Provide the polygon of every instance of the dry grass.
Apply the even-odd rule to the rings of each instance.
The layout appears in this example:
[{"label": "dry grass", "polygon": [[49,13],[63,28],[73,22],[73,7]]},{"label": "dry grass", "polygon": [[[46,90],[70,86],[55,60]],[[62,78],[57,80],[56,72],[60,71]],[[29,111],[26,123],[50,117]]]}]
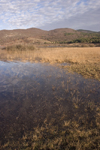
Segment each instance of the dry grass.
[{"label": "dry grass", "polygon": [[8,46],[4,48],[2,48],[8,51],[19,51],[30,50],[34,50],[36,48],[32,45],[25,45],[21,44],[18,44],[14,45]]},{"label": "dry grass", "polygon": [[[9,149],[14,149],[33,150],[74,150],[93,150],[91,149],[99,150],[100,148],[100,110],[98,112],[98,110],[100,107],[93,104],[93,106],[89,106],[85,108],[87,117],[81,115],[78,117],[79,119],[78,121],[72,120],[68,120],[64,119],[64,123],[60,126],[55,125],[54,127],[53,122],[49,122],[49,125],[44,119],[44,122],[42,126],[41,127],[37,126],[38,127],[34,128],[34,131],[30,131],[30,132],[25,134],[22,138],[18,139],[18,141],[13,141],[15,140],[10,141],[8,140],[2,147],[2,149],[7,150],[5,149],[11,150]],[[95,108],[94,107],[98,108],[97,109],[96,111],[95,122],[96,125],[94,129],[91,125],[92,122],[89,122],[89,126],[87,126],[88,114],[89,107],[92,112]],[[81,124],[82,121],[82,126]],[[60,119],[59,121],[61,121]]]},{"label": "dry grass", "polygon": [[13,60],[17,60],[21,59],[23,61],[37,61],[53,63],[61,63],[65,62],[70,63],[72,64],[68,67],[71,70],[79,73],[86,77],[91,77],[100,80],[100,48],[98,47],[94,47],[74,48],[45,48],[35,49],[35,51],[34,52],[30,50],[29,49],[27,45],[27,50],[29,51],[24,51],[18,52],[20,51],[14,51],[9,49],[9,52],[4,51],[0,51],[1,55],[0,54],[0,59],[7,59],[9,61]]}]

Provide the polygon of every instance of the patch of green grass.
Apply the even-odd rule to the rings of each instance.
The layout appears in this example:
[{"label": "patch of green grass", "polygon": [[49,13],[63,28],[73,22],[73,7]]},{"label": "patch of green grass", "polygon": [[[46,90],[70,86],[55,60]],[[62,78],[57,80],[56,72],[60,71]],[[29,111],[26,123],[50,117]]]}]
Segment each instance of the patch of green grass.
[{"label": "patch of green grass", "polygon": [[89,37],[87,38],[79,38],[68,42],[69,44],[72,43],[100,43],[100,37],[91,37],[93,38]]},{"label": "patch of green grass", "polygon": [[74,33],[64,33],[64,36],[70,35],[74,35]]}]

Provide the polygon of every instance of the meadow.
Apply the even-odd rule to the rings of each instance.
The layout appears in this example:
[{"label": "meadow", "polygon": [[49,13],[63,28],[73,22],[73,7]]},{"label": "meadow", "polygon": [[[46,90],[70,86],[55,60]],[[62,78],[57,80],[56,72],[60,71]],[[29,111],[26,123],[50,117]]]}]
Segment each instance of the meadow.
[{"label": "meadow", "polygon": [[[100,81],[100,47],[72,47],[68,48],[64,47],[60,48],[36,48],[32,46],[28,45],[25,46],[19,45],[15,46],[9,46],[5,49],[7,50],[1,50],[0,53],[0,59],[6,59],[11,61],[12,60],[16,60],[20,59],[23,61],[27,61],[34,62],[32,61],[39,62],[37,61],[44,62],[48,62],[51,64],[58,63],[62,63],[67,62],[65,63],[70,63],[70,66],[67,66],[67,70],[68,69],[72,71],[76,72],[84,76],[85,77],[94,78]],[[66,66],[62,66],[65,68],[66,68]],[[19,46],[18,48],[16,47]]]},{"label": "meadow", "polygon": [[43,48],[38,48],[33,46],[27,45],[14,45],[12,46],[8,46],[0,50],[0,146],[1,150],[94,150],[100,150],[100,47],[77,47]]}]

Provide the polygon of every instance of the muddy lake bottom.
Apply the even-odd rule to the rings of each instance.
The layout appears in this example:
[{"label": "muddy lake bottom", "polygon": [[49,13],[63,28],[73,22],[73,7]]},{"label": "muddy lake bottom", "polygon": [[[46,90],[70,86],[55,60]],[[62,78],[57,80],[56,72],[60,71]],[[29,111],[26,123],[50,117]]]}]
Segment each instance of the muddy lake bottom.
[{"label": "muddy lake bottom", "polygon": [[[83,142],[78,136],[82,132],[82,134],[84,130],[84,138],[86,133],[90,130],[92,135],[92,131],[96,130],[95,136],[91,135],[91,138],[94,139],[94,143],[87,140],[88,144],[83,149],[89,148],[92,149],[100,148],[99,142],[98,141],[100,137],[100,81],[92,79],[86,79],[80,75],[76,73],[72,73],[56,65],[51,65],[48,63],[34,63],[26,62],[24,63],[19,61],[13,62],[7,61],[9,62],[0,61],[0,141],[1,149],[13,150],[28,149],[74,149],[78,147],[77,143],[80,142],[80,148],[84,147],[84,143],[86,139],[83,138]],[[75,132],[76,134],[78,139],[74,138]],[[95,137],[97,142],[95,145]],[[69,138],[70,134],[73,137]],[[62,65],[68,65],[67,63]],[[77,134],[76,132],[77,128]]]}]

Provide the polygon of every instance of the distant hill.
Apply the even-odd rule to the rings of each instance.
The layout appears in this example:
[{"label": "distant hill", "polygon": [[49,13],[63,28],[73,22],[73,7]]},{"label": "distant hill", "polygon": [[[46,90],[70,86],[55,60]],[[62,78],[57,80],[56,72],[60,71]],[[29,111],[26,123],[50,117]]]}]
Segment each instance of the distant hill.
[{"label": "distant hill", "polygon": [[0,33],[0,45],[2,45],[10,42],[11,43],[18,41],[26,42],[30,42],[30,38],[32,43],[32,39],[39,43],[39,40],[41,44],[41,41],[45,43],[48,42],[60,43],[75,42],[75,40],[78,41],[80,41],[76,39],[89,39],[89,43],[91,40],[91,39],[96,38],[97,41],[100,37],[100,32],[96,32],[92,31],[79,29],[80,30],[75,30],[68,28],[61,28],[48,31],[43,30],[35,28],[31,28],[27,29],[23,29],[9,30],[1,30]]},{"label": "distant hill", "polygon": [[79,29],[77,31],[88,33],[98,33],[95,31],[87,30]]}]

